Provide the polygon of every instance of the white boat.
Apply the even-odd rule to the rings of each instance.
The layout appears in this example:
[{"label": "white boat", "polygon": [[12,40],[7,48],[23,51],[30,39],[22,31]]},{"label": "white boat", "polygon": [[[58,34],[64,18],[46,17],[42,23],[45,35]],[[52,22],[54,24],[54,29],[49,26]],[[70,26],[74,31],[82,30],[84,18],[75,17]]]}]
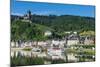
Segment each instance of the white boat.
[{"label": "white boat", "polygon": [[39,48],[32,48],[32,51],[37,52],[41,52],[41,49]]}]

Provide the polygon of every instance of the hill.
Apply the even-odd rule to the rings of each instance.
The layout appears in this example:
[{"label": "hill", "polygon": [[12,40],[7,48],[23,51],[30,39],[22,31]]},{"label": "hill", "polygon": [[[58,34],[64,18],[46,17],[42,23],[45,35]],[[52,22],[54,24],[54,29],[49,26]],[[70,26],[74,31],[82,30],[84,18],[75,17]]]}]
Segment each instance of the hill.
[{"label": "hill", "polygon": [[26,41],[27,40],[45,40],[47,37],[44,36],[44,32],[47,30],[52,31],[54,30],[46,26],[34,23],[24,22],[20,20],[17,21],[15,21],[11,23],[11,40],[16,40],[14,41],[22,40]]},{"label": "hill", "polygon": [[[52,37],[62,37],[64,34],[65,36],[64,32],[69,31],[76,31],[80,33],[86,31],[95,31],[95,18],[87,17],[74,16],[68,15],[57,16],[53,15],[46,16],[40,15],[32,15],[32,23],[20,21],[24,18],[20,16],[11,15],[11,40],[46,40],[48,37],[43,36],[45,31],[48,30],[52,32],[52,34],[53,32]],[[19,19],[16,21],[15,21],[18,17]]]},{"label": "hill", "polygon": [[33,15],[32,17],[32,21],[38,23],[36,24],[41,24],[52,28],[59,32],[66,31],[80,31],[89,30],[93,30],[94,32],[95,28],[95,18],[89,17],[74,16],[68,15],[54,16],[56,15],[43,16],[37,15]]}]

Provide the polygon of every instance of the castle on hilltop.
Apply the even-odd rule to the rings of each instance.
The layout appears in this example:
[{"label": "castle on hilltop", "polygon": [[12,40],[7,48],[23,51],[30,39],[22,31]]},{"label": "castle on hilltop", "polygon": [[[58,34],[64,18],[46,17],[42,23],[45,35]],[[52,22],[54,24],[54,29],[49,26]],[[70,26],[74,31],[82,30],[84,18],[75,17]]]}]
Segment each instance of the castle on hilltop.
[{"label": "castle on hilltop", "polygon": [[32,14],[30,10],[28,11],[27,12],[23,17],[23,20],[21,21],[28,22],[32,23]]}]

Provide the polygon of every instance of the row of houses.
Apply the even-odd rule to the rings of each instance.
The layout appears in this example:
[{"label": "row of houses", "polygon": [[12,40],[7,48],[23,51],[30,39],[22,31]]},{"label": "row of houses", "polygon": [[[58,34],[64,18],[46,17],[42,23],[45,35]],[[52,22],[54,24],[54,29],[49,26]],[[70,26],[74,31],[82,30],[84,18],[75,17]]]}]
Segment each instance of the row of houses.
[{"label": "row of houses", "polygon": [[76,34],[72,34],[68,36],[63,39],[55,39],[43,41],[29,41],[25,42],[19,41],[17,42],[11,41],[11,47],[31,47],[36,46],[49,47],[54,45],[55,43],[55,46],[60,45],[60,47],[68,46],[80,44],[83,45],[90,45],[95,44],[95,37],[91,37],[87,36],[88,37],[83,36],[79,36]]},{"label": "row of houses", "polygon": [[76,34],[71,34],[73,35],[69,35],[67,38],[67,42],[66,40],[68,46],[69,45],[75,45],[79,44],[82,45],[91,45],[95,44],[95,37],[93,36],[80,36]]}]

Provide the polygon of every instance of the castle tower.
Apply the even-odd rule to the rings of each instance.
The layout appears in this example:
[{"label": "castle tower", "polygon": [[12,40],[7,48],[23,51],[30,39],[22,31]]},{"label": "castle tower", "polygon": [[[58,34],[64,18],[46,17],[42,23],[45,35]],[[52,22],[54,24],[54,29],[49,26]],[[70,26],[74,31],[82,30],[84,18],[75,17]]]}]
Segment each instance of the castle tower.
[{"label": "castle tower", "polygon": [[32,21],[32,15],[30,10],[26,12],[29,13],[27,15],[30,22],[31,23],[32,23],[31,19]]}]

